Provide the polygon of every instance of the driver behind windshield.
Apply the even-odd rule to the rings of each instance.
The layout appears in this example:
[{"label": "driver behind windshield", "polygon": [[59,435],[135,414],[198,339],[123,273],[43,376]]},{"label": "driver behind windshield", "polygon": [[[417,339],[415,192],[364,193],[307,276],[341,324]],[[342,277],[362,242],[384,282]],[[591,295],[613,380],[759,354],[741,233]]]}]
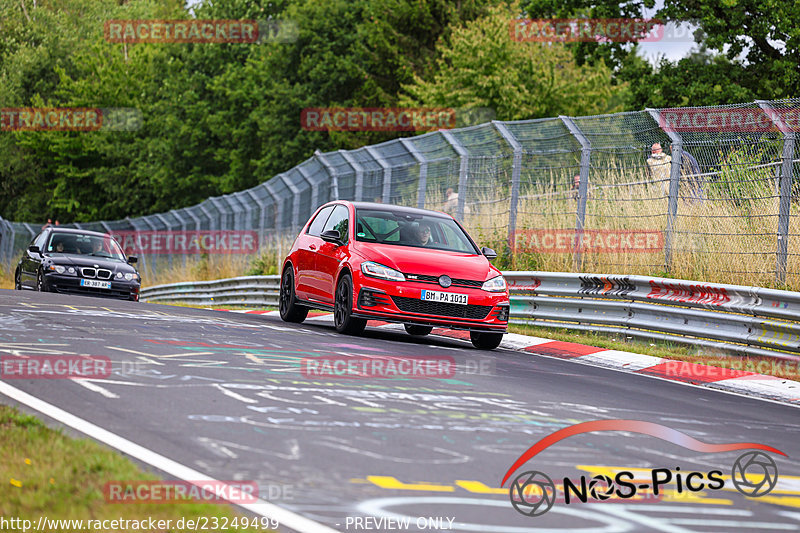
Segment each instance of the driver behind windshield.
[{"label": "driver behind windshield", "polygon": [[423,222],[418,225],[417,231],[417,235],[418,243],[423,246],[428,245],[432,243],[431,236],[431,226],[427,223]]}]

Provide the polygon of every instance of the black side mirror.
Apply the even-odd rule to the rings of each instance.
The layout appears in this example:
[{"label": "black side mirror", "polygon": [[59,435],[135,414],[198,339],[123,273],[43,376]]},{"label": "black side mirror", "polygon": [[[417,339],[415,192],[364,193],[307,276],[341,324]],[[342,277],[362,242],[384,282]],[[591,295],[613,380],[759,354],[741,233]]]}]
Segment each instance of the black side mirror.
[{"label": "black side mirror", "polygon": [[28,251],[39,255],[42,255],[40,248],[36,245],[31,245],[28,247]]},{"label": "black side mirror", "polygon": [[487,247],[483,247],[480,252],[490,260],[494,259],[497,257],[497,253],[492,249]]},{"label": "black side mirror", "polygon": [[130,264],[134,264],[138,262],[138,258],[135,256],[129,256],[127,260],[128,263]]},{"label": "black side mirror", "polygon": [[330,230],[323,232],[320,236],[324,241],[334,243],[338,245],[343,244],[341,240],[341,236],[338,230]]}]

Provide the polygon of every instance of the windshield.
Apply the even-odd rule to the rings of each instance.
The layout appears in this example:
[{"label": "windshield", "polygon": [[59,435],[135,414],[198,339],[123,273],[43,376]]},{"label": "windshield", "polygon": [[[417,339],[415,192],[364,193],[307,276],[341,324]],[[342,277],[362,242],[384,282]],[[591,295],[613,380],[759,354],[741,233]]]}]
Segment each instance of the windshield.
[{"label": "windshield", "polygon": [[469,238],[453,219],[439,216],[399,212],[389,210],[367,209],[360,208],[356,212],[356,241],[367,242],[462,252],[479,255],[479,253]]},{"label": "windshield", "polygon": [[100,236],[53,232],[51,235],[44,252],[52,254],[59,254],[82,255],[114,259],[116,260],[125,261],[125,257],[124,253],[115,240],[108,236]]}]

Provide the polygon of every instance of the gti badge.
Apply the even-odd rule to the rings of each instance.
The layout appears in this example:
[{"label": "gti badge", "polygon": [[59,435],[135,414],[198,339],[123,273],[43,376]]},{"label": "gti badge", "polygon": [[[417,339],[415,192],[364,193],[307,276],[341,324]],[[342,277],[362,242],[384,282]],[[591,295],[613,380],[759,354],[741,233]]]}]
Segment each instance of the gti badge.
[{"label": "gti badge", "polygon": [[450,287],[452,283],[452,281],[450,277],[446,275],[441,275],[438,279],[438,281],[441,287],[446,288]]}]

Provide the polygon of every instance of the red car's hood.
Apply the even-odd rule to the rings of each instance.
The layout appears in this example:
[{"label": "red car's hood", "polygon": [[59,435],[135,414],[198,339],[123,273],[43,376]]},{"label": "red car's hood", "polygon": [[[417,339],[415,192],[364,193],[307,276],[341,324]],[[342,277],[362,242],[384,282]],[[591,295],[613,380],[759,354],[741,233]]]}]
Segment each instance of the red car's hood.
[{"label": "red car's hood", "polygon": [[458,252],[393,245],[359,243],[358,253],[367,260],[374,261],[403,272],[408,273],[437,276],[446,274],[452,278],[486,281],[498,274],[483,255],[475,255]]}]

